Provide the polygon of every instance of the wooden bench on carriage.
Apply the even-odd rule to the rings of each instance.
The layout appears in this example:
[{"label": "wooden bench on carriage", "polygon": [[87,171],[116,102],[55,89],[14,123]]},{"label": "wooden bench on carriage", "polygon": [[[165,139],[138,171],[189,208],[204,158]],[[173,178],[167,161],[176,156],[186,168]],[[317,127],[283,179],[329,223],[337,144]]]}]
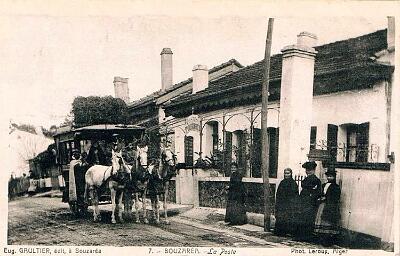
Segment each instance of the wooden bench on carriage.
[{"label": "wooden bench on carriage", "polygon": [[[77,128],[61,128],[54,137],[57,154],[57,165],[64,179],[65,184],[62,201],[69,204],[71,210],[75,215],[80,215],[86,212],[88,205],[85,199],[85,174],[91,165],[98,164],[111,166],[111,157],[112,145],[116,136],[121,139],[121,142],[126,144],[137,140],[143,136],[145,129],[141,127],[133,125],[100,124]],[[98,200],[100,204],[110,203],[110,191],[104,186],[100,191],[99,199]],[[79,151],[80,155],[79,161],[70,161],[74,159],[74,151]],[[72,162],[73,167],[69,166]]]}]

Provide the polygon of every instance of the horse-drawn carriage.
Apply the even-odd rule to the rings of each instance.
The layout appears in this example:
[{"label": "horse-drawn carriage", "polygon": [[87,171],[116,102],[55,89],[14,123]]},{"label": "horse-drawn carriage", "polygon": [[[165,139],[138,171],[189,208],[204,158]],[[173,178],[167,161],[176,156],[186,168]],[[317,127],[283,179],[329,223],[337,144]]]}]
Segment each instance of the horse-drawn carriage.
[{"label": "horse-drawn carriage", "polygon": [[68,202],[72,211],[78,215],[85,212],[91,203],[94,207],[94,221],[98,220],[99,213],[98,204],[112,201],[112,222],[115,223],[115,212],[119,211],[119,217],[122,221],[122,211],[119,206],[124,202],[124,209],[127,214],[132,208],[132,195],[134,195],[136,214],[136,222],[139,222],[139,197],[142,197],[144,221],[148,223],[146,212],[146,195],[150,195],[157,222],[159,222],[158,200],[160,194],[164,194],[164,208],[166,217],[166,194],[169,179],[175,174],[175,155],[167,148],[162,148],[159,161],[148,162],[147,155],[148,146],[144,140],[144,128],[132,125],[118,125],[102,124],[72,129],[60,130],[54,137],[57,149],[57,162],[65,180],[65,189],[63,195],[63,202]]}]

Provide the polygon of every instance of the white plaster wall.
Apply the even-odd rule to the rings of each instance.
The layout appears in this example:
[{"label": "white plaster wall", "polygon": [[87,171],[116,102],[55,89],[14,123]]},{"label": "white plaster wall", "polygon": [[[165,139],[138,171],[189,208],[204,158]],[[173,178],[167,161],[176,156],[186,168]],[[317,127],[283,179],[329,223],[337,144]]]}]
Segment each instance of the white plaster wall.
[{"label": "white plaster wall", "polygon": [[177,158],[177,162],[179,163],[183,163],[184,161],[184,140],[185,134],[181,129],[177,128],[174,129],[175,140],[174,138],[175,146],[175,153]]},{"label": "white plaster wall", "polygon": [[[387,120],[385,92],[385,84],[383,82],[376,85],[371,89],[343,92],[333,94],[314,97],[313,102],[313,111],[312,126],[317,126],[317,141],[321,139],[326,141],[327,137],[327,125],[332,124],[339,125],[347,123],[353,123],[358,124],[366,122],[370,122],[369,133],[369,144],[375,144],[379,146],[378,162],[386,162],[385,150],[387,142],[387,137],[386,124]],[[338,134],[338,142],[345,142],[346,135],[344,130],[339,127]]]},{"label": "white plaster wall", "polygon": [[390,172],[384,171],[357,170],[347,169],[338,169],[338,182],[341,186],[342,193],[341,196],[341,226],[350,230],[379,237],[381,237],[384,229],[389,227],[383,226],[386,213],[384,205],[388,199],[388,191],[390,188],[393,181],[390,177]]}]

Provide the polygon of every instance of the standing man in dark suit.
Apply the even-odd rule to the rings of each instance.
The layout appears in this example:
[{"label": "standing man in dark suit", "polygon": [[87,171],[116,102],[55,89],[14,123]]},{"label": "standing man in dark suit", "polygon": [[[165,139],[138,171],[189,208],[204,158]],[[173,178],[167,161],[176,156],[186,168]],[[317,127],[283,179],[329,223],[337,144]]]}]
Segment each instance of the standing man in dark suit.
[{"label": "standing man in dark suit", "polygon": [[312,239],[314,229],[315,221],[319,203],[318,199],[321,195],[321,181],[317,178],[315,174],[315,170],[317,165],[314,161],[303,163],[302,167],[305,168],[307,177],[302,181],[301,185],[302,189],[299,198],[299,212],[297,229],[296,236],[298,240],[307,241],[311,241]]}]

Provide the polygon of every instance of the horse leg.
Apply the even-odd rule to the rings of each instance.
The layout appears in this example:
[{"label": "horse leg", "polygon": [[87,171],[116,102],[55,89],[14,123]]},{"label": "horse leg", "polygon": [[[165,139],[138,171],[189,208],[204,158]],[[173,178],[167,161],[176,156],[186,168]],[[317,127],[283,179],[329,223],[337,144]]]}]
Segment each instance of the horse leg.
[{"label": "horse leg", "polygon": [[123,197],[123,191],[121,191],[121,192],[118,199],[117,207],[120,207],[118,208],[119,210],[119,218],[121,222],[125,221],[123,219],[123,214],[122,214],[124,210],[124,206],[122,201]]},{"label": "horse leg", "polygon": [[143,194],[142,199],[143,197],[143,209],[144,223],[146,224],[150,223],[149,222],[147,218],[147,212],[146,197],[147,190],[145,187]]},{"label": "horse leg", "polygon": [[111,217],[112,217],[111,221],[114,225],[116,223],[115,216],[116,200],[116,192],[112,185],[110,183],[111,204],[112,202],[112,213]]},{"label": "horse leg", "polygon": [[135,194],[135,209],[136,223],[140,223],[139,214],[139,194],[137,191]]},{"label": "horse leg", "polygon": [[165,222],[166,224],[170,224],[169,220],[168,222],[167,209],[167,204],[168,190],[169,182],[166,182],[165,185],[163,205],[164,207],[164,212]]},{"label": "horse leg", "polygon": [[124,210],[125,216],[128,216],[130,213],[132,209],[131,206],[132,200],[132,196],[129,190],[125,189],[123,194]]},{"label": "horse leg", "polygon": [[93,197],[94,213],[94,222],[97,222],[98,220],[99,213],[98,202],[99,202],[98,200],[98,196],[97,189],[95,188],[92,189]]},{"label": "horse leg", "polygon": [[88,183],[85,183],[84,199],[84,204],[88,205],[89,203],[88,204],[89,200],[88,199],[89,187]]}]

